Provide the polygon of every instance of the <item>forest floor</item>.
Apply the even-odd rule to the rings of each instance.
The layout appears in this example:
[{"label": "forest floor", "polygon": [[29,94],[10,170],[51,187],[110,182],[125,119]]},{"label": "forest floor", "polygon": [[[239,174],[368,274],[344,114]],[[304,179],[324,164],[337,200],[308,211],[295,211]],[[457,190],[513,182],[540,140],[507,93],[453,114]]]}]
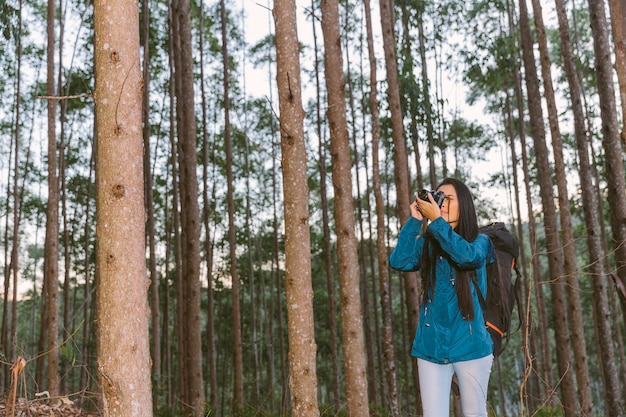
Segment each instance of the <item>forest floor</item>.
[{"label": "forest floor", "polygon": [[37,400],[28,401],[24,399],[18,399],[16,403],[13,411],[7,409],[7,404],[6,400],[0,400],[0,417],[101,417],[101,414],[97,412],[90,412],[82,410],[70,400],[65,397],[54,401],[37,399]]}]

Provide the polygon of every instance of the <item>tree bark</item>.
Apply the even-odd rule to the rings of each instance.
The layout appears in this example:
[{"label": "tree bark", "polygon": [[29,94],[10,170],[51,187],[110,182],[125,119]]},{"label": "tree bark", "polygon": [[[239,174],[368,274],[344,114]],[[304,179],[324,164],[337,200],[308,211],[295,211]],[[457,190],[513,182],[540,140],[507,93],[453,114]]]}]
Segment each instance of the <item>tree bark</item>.
[{"label": "tree bark", "polygon": [[160,386],[161,364],[161,341],[159,287],[159,276],[157,270],[154,202],[153,191],[153,178],[151,170],[151,160],[152,156],[150,138],[151,133],[150,112],[150,34],[150,0],[141,0],[142,11],[142,22],[141,20],[143,58],[142,67],[142,73],[144,85],[142,93],[142,108],[144,155],[143,163],[145,187],[145,200],[147,220],[146,229],[146,237],[149,257],[150,297],[151,319],[152,323],[151,332],[151,347],[153,366],[152,366],[154,378],[158,390]]},{"label": "tree bark", "polygon": [[295,4],[294,0],[286,0],[274,3],[273,14],[276,32],[277,82],[279,101],[283,180],[285,231],[285,286],[288,318],[290,385],[291,392],[292,414],[304,417],[318,417],[320,414],[317,401],[316,347],[314,331],[313,296],[310,250],[310,239],[308,197],[309,192],[306,169],[307,158],[304,137],[301,80]]},{"label": "tree bark", "polygon": [[369,108],[372,120],[372,178],[376,207],[376,235],[380,294],[383,322],[383,344],[385,379],[387,388],[387,395],[389,403],[389,417],[400,417],[400,407],[397,378],[393,328],[393,314],[391,298],[390,277],[387,259],[388,253],[385,238],[385,216],[384,211],[385,205],[383,200],[381,188],[379,160],[380,124],[378,105],[376,58],[374,51],[374,47],[370,0],[364,0],[364,4],[366,20],[368,52],[370,69],[370,81]]},{"label": "tree bark", "polygon": [[543,210],[549,269],[551,279],[549,283],[552,296],[555,335],[557,346],[557,357],[559,376],[561,380],[561,399],[566,417],[573,417],[578,408],[574,383],[571,372],[569,372],[571,351],[568,331],[562,259],[559,247],[558,234],[554,196],[543,122],[539,84],[533,50],[533,44],[528,15],[526,0],[519,0],[520,22],[523,58],[528,99],[529,118],[535,151],[538,177]]},{"label": "tree bark", "polygon": [[[402,113],[399,90],[398,71],[395,50],[396,46],[394,30],[394,0],[381,0],[380,5],[380,11],[387,80],[388,86],[387,97],[391,114],[391,122],[393,142],[393,154],[396,191],[396,211],[401,224],[404,224],[410,215],[409,203],[411,199],[410,180],[407,151],[404,135],[404,128],[402,120]],[[417,327],[419,311],[419,301],[420,285],[417,272],[406,272],[402,274],[404,281],[405,300],[407,311],[409,335],[414,335]],[[413,380],[416,392],[419,392],[419,383],[416,360],[411,360],[411,367]],[[418,395],[417,400],[418,409],[421,401]]]},{"label": "tree bark", "polygon": [[230,268],[230,273],[232,284],[233,333],[234,337],[233,341],[234,389],[233,405],[235,409],[243,407],[243,364],[240,303],[236,243],[236,232],[234,220],[235,215],[234,202],[233,155],[230,128],[229,78],[228,74],[229,60],[227,39],[225,0],[220,0],[220,8],[222,43],[223,77],[224,88],[223,92],[224,102],[224,136],[226,159],[228,219],[228,232]]},{"label": "tree bark", "polygon": [[[47,103],[48,139],[48,196],[45,247],[44,270],[44,278],[47,283],[46,287],[47,331],[47,347],[46,345],[48,368],[48,390],[53,397],[58,395],[59,383],[58,334],[59,321],[58,312],[58,277],[59,207],[59,187],[57,171],[56,115],[56,100],[49,99]],[[47,36],[48,40],[47,47],[47,95],[52,96],[56,95],[55,84],[55,25],[56,7],[55,0],[48,0]]]},{"label": "tree bark", "polygon": [[[626,182],[623,161],[623,148],[620,139],[617,118],[617,109],[613,84],[613,72],[608,30],[604,4],[603,0],[589,0],[590,21],[592,30],[598,89],[602,126],[602,143],[605,155],[605,171],[607,198],[609,208],[612,240],[615,253],[615,272],[622,282],[626,282],[626,192]],[[604,350],[600,350],[606,389],[605,396],[607,401],[605,414],[613,416],[624,416],[624,409],[622,403],[613,354],[612,342]],[[608,306],[604,305],[599,313],[599,320],[608,321]]]},{"label": "tree bark", "polygon": [[335,197],[334,213],[337,231],[337,249],[341,304],[342,337],[344,350],[344,370],[346,382],[346,404],[348,416],[368,417],[369,408],[360,284],[360,276],[355,232],[354,205],[352,192],[351,165],[346,116],[345,89],[339,27],[338,0],[323,0],[322,5],[322,29],[324,37],[326,87],[328,96],[328,117],[330,126],[332,174]]},{"label": "tree bark", "polygon": [[[212,237],[210,225],[210,213],[211,202],[208,189],[210,181],[208,173],[209,163],[209,151],[207,117],[207,98],[204,80],[201,84],[202,116],[202,152],[203,188],[202,192],[204,208],[202,212],[202,216],[205,233],[205,258],[207,266],[207,319],[206,330],[208,371],[209,381],[208,388],[209,406],[214,409],[218,407],[217,357],[216,350],[215,313],[213,271],[213,255],[214,243]],[[200,71],[200,79],[205,80],[204,69],[204,2],[200,2],[199,35]]]},{"label": "tree bark", "polygon": [[626,146],[626,3],[622,0],[609,0],[609,4],[611,19],[613,40],[615,51],[615,68],[617,73],[620,96],[620,100],[622,112],[622,124],[621,137],[624,145]]},{"label": "tree bark", "polygon": [[[328,322],[330,337],[332,380],[331,384],[332,394],[332,401],[335,413],[339,412],[340,406],[340,386],[339,353],[337,322],[335,277],[333,273],[330,220],[329,213],[327,177],[327,146],[322,130],[323,118],[321,110],[322,104],[322,88],[320,78],[322,71],[320,67],[318,40],[316,31],[317,19],[312,19],[312,25],[315,60],[316,104],[316,126],[318,138],[320,189],[320,208],[322,212],[323,246],[324,267],[328,300]],[[312,10],[316,10],[316,1],[312,0]]]},{"label": "tree bark", "polygon": [[591,415],[593,407],[588,365],[586,344],[584,336],[584,328],[583,311],[580,298],[580,289],[572,224],[566,171],[559,123],[551,71],[551,64],[543,19],[542,10],[539,0],[532,0],[534,12],[534,19],[540,55],[541,71],[543,82],[553,149],[555,176],[558,192],[559,209],[564,267],[567,285],[565,286],[568,300],[568,315],[574,358],[574,367],[576,372],[578,395],[582,415]]},{"label": "tree bark", "polygon": [[98,241],[96,259],[99,277],[98,300],[98,373],[103,392],[103,412],[105,416],[143,417],[152,415],[151,368],[149,344],[149,308],[147,302],[148,282],[146,278],[145,253],[145,226],[141,124],[141,91],[143,83],[141,78],[139,57],[138,9],[136,0],[119,3],[94,3],[95,51],[96,84],[95,93],[97,132],[97,216],[96,237]]},{"label": "tree bark", "polygon": [[182,260],[182,294],[183,298],[182,319],[182,341],[184,348],[183,368],[185,383],[184,407],[187,415],[200,416],[204,415],[204,397],[202,365],[201,316],[200,245],[200,224],[197,175],[196,123],[194,97],[194,76],[191,27],[191,9],[189,0],[174,0],[173,7],[175,24],[179,43],[175,49],[176,97],[176,106],[178,137],[178,155],[180,182],[181,226],[180,240]]},{"label": "tree bark", "polygon": [[[360,272],[360,286],[362,293],[362,304],[364,339],[367,366],[366,371],[369,401],[375,404],[382,404],[379,400],[378,383],[381,379],[377,372],[375,361],[377,343],[378,337],[374,338],[372,329],[377,323],[372,323],[370,301],[371,294],[368,279],[369,271],[366,260],[367,251],[365,245],[365,236],[363,224],[364,220],[363,213],[363,201],[360,188],[362,183],[360,178],[362,171],[360,165],[360,153],[358,147],[355,109],[350,54],[346,54],[346,86],[350,120],[348,124],[351,128],[348,137],[351,141],[352,145],[351,153],[353,162],[355,191],[354,201],[355,207],[357,228],[360,234],[355,237],[357,244],[358,264]],[[349,48],[348,37],[344,37],[346,50]],[[372,286],[371,291],[374,295],[377,294],[376,286]],[[350,13],[345,13],[346,20],[351,18]],[[349,27],[349,23],[345,22],[345,27]]]}]

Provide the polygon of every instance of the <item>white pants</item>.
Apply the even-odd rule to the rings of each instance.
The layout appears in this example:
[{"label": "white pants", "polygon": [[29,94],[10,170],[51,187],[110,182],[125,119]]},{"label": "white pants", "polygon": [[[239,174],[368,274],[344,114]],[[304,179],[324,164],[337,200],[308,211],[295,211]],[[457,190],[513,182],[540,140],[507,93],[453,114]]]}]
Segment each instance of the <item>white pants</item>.
[{"label": "white pants", "polygon": [[462,410],[464,417],[487,417],[487,390],[493,359],[493,354],[483,358],[446,364],[438,364],[417,358],[421,396],[423,407],[423,417],[449,417],[450,409],[450,396],[452,376],[456,374],[459,387]]}]

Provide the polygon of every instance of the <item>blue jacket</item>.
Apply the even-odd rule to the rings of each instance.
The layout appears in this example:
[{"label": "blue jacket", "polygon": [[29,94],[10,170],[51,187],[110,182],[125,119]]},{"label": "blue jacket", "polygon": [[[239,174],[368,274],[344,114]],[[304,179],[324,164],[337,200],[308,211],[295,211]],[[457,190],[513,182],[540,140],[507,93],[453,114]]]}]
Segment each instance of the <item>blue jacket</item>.
[{"label": "blue jacket", "polygon": [[[442,364],[481,358],[493,354],[493,342],[486,328],[481,307],[475,289],[475,285],[471,285],[474,310],[474,319],[470,321],[463,318],[460,312],[454,285],[457,273],[446,258],[441,256],[436,261],[436,283],[425,303],[421,303],[420,316],[411,355],[432,362]],[[486,296],[487,279],[486,274],[486,265],[495,261],[495,251],[490,240],[486,235],[480,234],[473,242],[469,242],[455,232],[445,220],[441,217],[429,223],[426,233],[432,235],[439,243],[443,251],[449,255],[449,260],[462,269],[475,269],[481,293]],[[421,259],[424,237],[420,232],[423,222],[412,216],[401,229],[396,247],[390,256],[389,263],[392,268],[402,271],[420,271]]]}]

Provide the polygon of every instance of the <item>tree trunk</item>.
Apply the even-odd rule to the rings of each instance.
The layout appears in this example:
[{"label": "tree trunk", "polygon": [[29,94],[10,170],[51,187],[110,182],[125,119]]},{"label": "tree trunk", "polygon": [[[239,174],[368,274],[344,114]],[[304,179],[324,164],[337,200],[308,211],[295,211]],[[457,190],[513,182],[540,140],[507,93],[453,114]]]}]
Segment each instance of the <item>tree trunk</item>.
[{"label": "tree trunk", "polygon": [[148,283],[146,279],[144,227],[145,215],[142,162],[143,152],[141,133],[141,90],[143,84],[140,71],[139,55],[138,7],[135,1],[114,4],[94,3],[96,88],[94,93],[97,118],[97,218],[96,237],[98,241],[96,259],[99,276],[98,301],[98,373],[103,392],[103,412],[105,416],[143,417],[152,415],[151,367],[149,344],[149,308],[147,302]]},{"label": "tree trunk", "polygon": [[346,118],[345,89],[339,27],[338,0],[323,0],[322,5],[322,29],[324,37],[326,88],[328,96],[328,116],[330,128],[333,185],[335,192],[335,202],[334,213],[337,231],[337,249],[341,304],[342,337],[344,350],[347,416],[368,417],[369,407],[360,284],[360,275],[358,262],[357,243],[355,234],[354,207],[352,188],[350,152]]},{"label": "tree trunk", "polygon": [[152,370],[158,391],[160,387],[161,363],[161,341],[159,287],[159,276],[157,270],[157,265],[153,187],[153,178],[151,170],[151,160],[152,156],[150,138],[151,133],[150,114],[150,36],[150,0],[141,0],[142,19],[141,23],[143,56],[142,73],[144,85],[142,92],[142,108],[144,156],[143,164],[145,187],[145,199],[147,220],[146,227],[146,236],[149,258],[148,263],[149,267],[151,320],[152,324],[151,333]]},{"label": "tree trunk", "polygon": [[[282,291],[282,268],[280,264],[279,226],[278,207],[281,203],[279,197],[280,192],[278,183],[279,171],[279,151],[280,143],[275,141],[276,135],[276,127],[275,118],[272,116],[270,124],[272,143],[272,195],[273,199],[272,210],[272,239],[273,247],[272,266],[273,280],[275,284],[275,289],[272,293],[275,305],[273,301],[271,308],[272,316],[277,318],[276,331],[276,336],[272,340],[278,339],[278,343],[280,371],[280,400],[279,415],[285,415],[288,411],[288,367],[286,355],[283,322],[284,324],[283,315],[284,313]],[[268,66],[270,84],[273,79],[272,74],[273,63],[271,61]],[[274,336],[273,326],[271,326],[270,336]],[[289,53],[294,53],[290,49]],[[269,47],[273,48],[273,44]]]},{"label": "tree trunk", "polygon": [[[420,1],[421,8],[419,8],[417,21],[419,50],[421,69],[422,94],[424,98],[424,115],[426,119],[426,133],[428,146],[429,174],[430,187],[434,189],[438,183],[437,179],[435,159],[435,144],[436,140],[434,132],[433,121],[434,113],[430,97],[430,81],[428,75],[428,63],[426,55],[425,37],[423,19],[425,11],[424,2]],[[420,172],[420,178],[422,173]]]},{"label": "tree trunk", "polygon": [[[413,146],[413,151],[416,176],[416,185],[418,191],[424,188],[419,138],[418,127],[421,124],[419,115],[421,111],[422,104],[416,96],[412,94],[406,94],[405,99],[407,102],[407,109],[410,119],[408,136]],[[428,79],[417,80],[413,77],[412,72],[414,68],[414,60],[412,56],[413,47],[412,43],[413,39],[410,35],[411,25],[412,21],[414,20],[409,12],[406,1],[402,1],[401,6],[402,14],[401,19],[403,31],[407,35],[402,38],[402,54],[405,60],[410,60],[411,65],[401,64],[411,72],[411,76],[406,78],[403,82],[412,84],[412,88],[404,90],[414,89],[418,90],[420,80],[424,85]],[[418,38],[420,54],[420,58],[424,63],[425,57],[422,53],[422,47],[425,55],[423,24],[423,17],[419,14],[418,21]],[[427,133],[432,130],[432,121],[429,115],[427,118]],[[421,2],[418,14],[423,12],[423,2]],[[434,173],[429,170],[429,180]],[[430,164],[430,155],[427,155]],[[424,105],[430,107],[430,103]]]},{"label": "tree trunk", "polygon": [[555,335],[557,348],[557,357],[559,376],[562,380],[561,385],[561,399],[566,417],[572,417],[578,409],[574,383],[571,372],[569,372],[571,351],[568,331],[565,295],[564,291],[563,268],[559,247],[557,223],[551,172],[550,172],[541,105],[541,99],[533,49],[533,44],[526,4],[526,0],[520,0],[520,24],[522,43],[522,48],[528,99],[529,116],[535,151],[538,177],[543,208],[544,222],[548,260],[551,282],[549,283],[552,295]]},{"label": "tree trunk", "polygon": [[232,161],[233,154],[230,127],[229,76],[228,77],[229,59],[227,44],[226,13],[224,0],[220,0],[220,7],[222,42],[224,95],[224,137],[226,158],[228,219],[228,232],[230,268],[230,274],[232,282],[233,337],[234,389],[233,407],[237,409],[243,407],[243,363],[240,302],[239,289],[239,282],[237,262],[236,239],[234,197],[234,185]]},{"label": "tree trunk", "polygon": [[543,19],[542,10],[539,0],[532,0],[534,12],[534,19],[540,55],[541,69],[548,114],[549,125],[551,134],[555,169],[555,179],[558,190],[559,212],[561,230],[564,265],[564,270],[567,282],[566,289],[568,301],[568,316],[570,328],[570,336],[572,342],[580,408],[583,415],[591,415],[593,407],[588,365],[586,344],[584,336],[584,328],[583,311],[580,298],[580,288],[578,277],[574,237],[572,229],[571,212],[567,182],[567,177],[556,102],[552,81],[551,64]]},{"label": "tree trunk", "polygon": [[621,138],[626,146],[626,3],[622,0],[609,0],[609,4],[611,19],[613,40],[615,51],[615,66],[617,74],[620,94],[620,100],[622,112],[622,123]]},{"label": "tree trunk", "polygon": [[[201,87],[202,113],[202,154],[203,162],[202,166],[203,174],[203,200],[204,208],[202,212],[203,222],[205,233],[205,258],[207,265],[207,318],[206,331],[207,349],[208,373],[209,381],[208,388],[209,406],[213,409],[217,409],[218,403],[217,360],[215,334],[215,325],[213,279],[213,250],[214,246],[210,226],[210,211],[211,203],[214,199],[210,200],[208,187],[210,182],[208,173],[209,161],[209,151],[207,117],[206,111],[208,106],[207,101],[204,81],[201,81]],[[200,80],[205,80],[204,71],[204,2],[200,2],[200,9],[199,30]]]},{"label": "tree trunk", "polygon": [[[332,394],[332,401],[335,413],[339,412],[340,406],[340,392],[339,349],[337,323],[335,279],[333,272],[333,267],[331,253],[331,233],[327,192],[327,170],[326,166],[327,156],[327,148],[322,129],[323,117],[321,111],[322,104],[321,100],[322,90],[320,79],[321,70],[318,52],[318,46],[316,30],[317,20],[312,18],[312,26],[315,57],[316,103],[316,125],[318,138],[319,158],[320,193],[322,216],[323,239],[324,267],[328,300],[328,322],[330,337],[332,380],[331,384]],[[317,10],[315,5],[316,1],[312,0],[312,10]]]},{"label": "tree trunk", "polygon": [[[172,381],[177,379],[176,389],[184,404],[188,404],[187,381],[185,374],[187,357],[183,322],[184,318],[183,285],[183,279],[181,230],[180,199],[182,195],[179,184],[181,183],[178,166],[179,156],[179,143],[176,139],[177,129],[170,129],[169,136],[170,151],[169,160],[171,171],[172,190],[171,195],[171,213],[168,217],[168,206],[165,207],[165,218],[171,220],[166,225],[167,242],[173,242],[167,246],[171,253],[166,253],[168,262],[173,252],[174,264],[173,281],[176,291],[175,316],[174,320],[176,324],[171,331],[177,342],[179,353],[176,358],[178,366],[176,379],[172,376],[173,360],[171,344],[167,342],[168,404],[173,404],[173,385]],[[169,90],[169,122],[171,126],[176,126],[176,96],[181,89],[182,77],[176,69],[181,67],[179,22],[173,9],[175,5],[170,1],[168,11],[171,24],[168,32],[169,44],[168,58],[170,83]],[[164,308],[166,315],[164,319],[164,330],[165,340],[168,341],[169,325],[169,320],[167,316],[170,298],[169,286],[166,282]],[[169,276],[170,263],[166,262],[166,277]]]},{"label": "tree trunk", "polygon": [[[17,336],[17,281],[18,271],[20,214],[22,209],[22,202],[19,189],[21,131],[20,127],[23,122],[21,118],[21,93],[22,58],[23,52],[22,38],[23,30],[21,11],[18,18],[17,56],[16,73],[17,73],[15,109],[15,136],[13,162],[13,170],[14,174],[12,183],[13,205],[13,216],[11,251],[10,259],[7,267],[5,262],[6,273],[5,278],[5,303],[3,321],[3,335],[4,341],[3,346],[6,352],[5,356],[12,362],[16,360]],[[18,9],[22,10],[22,1],[20,0]],[[11,313],[8,312],[7,305],[11,305]],[[12,297],[9,296],[9,288],[12,288]],[[7,375],[6,380],[7,387],[10,382]],[[10,317],[10,324],[7,323]],[[11,287],[11,277],[13,281]]]},{"label": "tree trunk", "polygon": [[[592,180],[593,174],[589,154],[589,142],[582,102],[581,88],[577,74],[573,55],[565,4],[564,0],[556,0],[556,7],[564,66],[568,82],[574,117],[574,129],[578,152],[579,175],[586,228],[586,240],[589,256],[587,262],[594,292],[593,302],[594,306],[594,319],[596,327],[596,340],[603,357],[607,357],[607,348],[612,351],[611,324],[606,318],[606,309],[608,305],[607,292],[607,276],[602,262],[601,227],[598,219],[596,194]],[[605,393],[610,391],[610,387],[604,386]],[[604,384],[610,382],[605,377]]]},{"label": "tree trunk", "polygon": [[[93,303],[93,298],[91,295],[91,253],[90,248],[91,236],[91,219],[92,190],[93,185],[92,178],[95,153],[95,140],[92,147],[89,165],[89,172],[87,190],[87,196],[85,204],[83,254],[84,277],[83,306],[83,318],[84,322],[82,328],[82,352],[81,350],[82,361],[79,380],[79,387],[84,388],[89,388],[88,377],[88,366],[91,365],[89,358],[89,351],[92,332],[91,331],[93,324],[92,315],[90,314]],[[94,138],[95,136],[95,125],[97,121],[94,125]]]},{"label": "tree trunk", "polygon": [[[537,365],[539,377],[542,382],[539,386],[540,390],[543,386],[553,387],[551,352],[548,334],[548,322],[546,314],[539,260],[537,253],[536,222],[534,216],[528,216],[528,238],[531,250],[531,262],[532,274],[526,274],[526,264],[522,265],[525,277],[532,276],[534,283],[533,287],[536,300],[538,323],[531,327],[533,323],[529,321],[526,328],[525,341],[534,337],[531,329],[539,329],[536,339],[539,341],[541,354],[535,358],[526,356],[525,366],[527,372],[531,372],[535,361]],[[528,156],[526,141],[526,126],[524,114],[525,107],[522,86],[522,76],[516,56],[516,66],[514,76],[515,106],[518,114],[517,119],[521,152],[522,170],[524,174],[524,191],[527,196],[531,195],[530,186],[530,162]],[[509,36],[513,37],[517,32],[516,22],[513,15],[514,1],[510,1],[507,5],[508,15]],[[537,397],[528,399],[530,404],[536,403],[541,404],[545,400],[539,394]],[[528,213],[533,213],[532,199],[526,198],[527,209]],[[532,293],[528,290],[525,294],[527,304],[531,303]],[[521,216],[519,214],[518,225],[518,236],[521,242]],[[553,390],[549,388],[550,396],[545,401],[551,403]],[[520,245],[520,253],[524,262],[524,246]],[[514,149],[515,145],[512,139],[511,148]],[[526,319],[531,320],[527,315]],[[528,351],[528,346],[524,348]]]},{"label": "tree trunk", "polygon": [[[366,374],[367,378],[368,394],[369,401],[375,404],[380,404],[378,397],[378,382],[380,378],[377,372],[375,361],[376,351],[376,345],[372,330],[373,325],[370,312],[372,308],[370,304],[370,291],[366,258],[365,236],[363,224],[363,201],[361,193],[361,178],[360,155],[357,142],[356,116],[354,109],[354,92],[351,67],[350,54],[346,54],[346,63],[347,93],[350,112],[350,120],[351,132],[347,136],[352,139],[352,152],[354,164],[356,194],[354,199],[356,212],[356,220],[359,236],[355,237],[357,244],[358,263],[360,271],[360,287],[362,291],[362,301],[363,323],[367,369]],[[375,294],[377,293],[375,285],[370,290]],[[346,13],[346,18],[350,19],[349,13]],[[346,50],[349,48],[346,38]],[[348,27],[347,21],[344,26]]]},{"label": "tree trunk", "polygon": [[[623,161],[623,149],[620,139],[617,121],[617,112],[613,82],[613,71],[604,3],[602,0],[589,0],[590,21],[593,35],[594,50],[601,117],[602,123],[603,147],[605,155],[605,170],[607,198],[609,208],[612,240],[615,253],[616,273],[622,281],[626,283],[626,192],[626,182]],[[613,416],[623,416],[624,414],[611,342],[605,350],[601,350],[601,360],[605,381],[606,414]],[[607,321],[608,304],[604,304],[598,312],[600,320]]]},{"label": "tree trunk", "polygon": [[370,71],[370,81],[369,108],[372,120],[372,178],[376,207],[376,235],[378,262],[378,268],[380,292],[380,299],[383,321],[383,345],[385,377],[389,404],[389,417],[400,417],[400,406],[397,379],[393,329],[393,314],[391,298],[390,277],[387,259],[388,253],[385,238],[385,217],[384,210],[385,206],[382,195],[380,179],[379,157],[380,123],[378,107],[377,79],[376,70],[376,57],[374,51],[374,47],[370,0],[364,0],[367,32],[367,40]]},{"label": "tree trunk", "polygon": [[[394,0],[381,0],[380,5],[381,22],[388,88],[387,97],[391,114],[391,122],[393,142],[393,153],[396,194],[396,210],[401,224],[404,224],[410,215],[409,203],[412,197],[409,184],[410,178],[406,145],[404,135],[403,118],[400,99],[397,64],[395,51],[396,45],[394,31]],[[419,311],[419,300],[420,286],[417,272],[406,272],[402,274],[404,281],[404,289],[406,296],[406,301],[409,334],[414,334],[417,327]],[[419,393],[419,383],[416,360],[410,360],[415,391]],[[417,403],[419,410],[421,401],[418,396]]]},{"label": "tree trunk", "polygon": [[184,355],[184,365],[183,369],[185,382],[184,406],[186,415],[200,416],[204,415],[204,391],[202,367],[201,316],[200,246],[200,225],[197,174],[196,124],[194,98],[194,77],[191,26],[191,10],[189,0],[175,0],[173,5],[174,17],[179,42],[174,52],[176,59],[175,73],[177,78],[176,105],[178,136],[178,154],[180,182],[181,226],[180,242],[182,259],[182,293],[183,297],[182,324]]},{"label": "tree trunk", "polygon": [[313,294],[311,268],[308,198],[308,186],[306,168],[307,160],[303,126],[304,112],[302,107],[300,62],[296,18],[296,8],[294,0],[287,0],[274,3],[273,14],[276,32],[277,82],[279,101],[284,203],[285,233],[285,284],[288,319],[290,380],[292,411],[293,416],[316,417],[320,415],[317,399],[316,348],[314,333]]},{"label": "tree trunk", "polygon": [[[71,273],[73,269],[70,244],[70,231],[71,227],[68,221],[67,206],[68,202],[66,164],[66,154],[67,148],[65,131],[67,118],[67,104],[68,100],[61,100],[60,105],[59,119],[60,125],[59,143],[58,150],[59,148],[58,180],[60,184],[60,193],[63,227],[64,274],[63,293],[63,340],[69,340],[73,325],[70,317],[72,313],[72,306],[70,303],[70,294],[72,290],[71,279],[72,281]],[[63,91],[62,86],[63,85],[64,67],[63,61],[64,49],[65,12],[61,3],[58,12],[59,16],[58,67],[57,75],[58,83],[58,91],[60,95]],[[74,380],[72,374],[76,368],[68,368],[66,363],[59,371],[60,376],[59,387],[59,394],[63,394],[67,393],[67,386],[68,380]],[[69,91],[69,82],[66,90]]]},{"label": "tree trunk", "polygon": [[[53,397],[58,395],[59,385],[58,332],[58,269],[59,215],[58,211],[59,201],[59,186],[57,172],[56,115],[56,100],[51,99],[47,100],[48,120],[48,195],[44,268],[44,278],[47,283],[46,287],[47,329],[47,344],[46,348],[48,365],[48,390]],[[55,86],[55,17],[56,9],[55,0],[48,0],[47,36],[48,40],[47,47],[47,95],[52,96],[56,95]]]}]

